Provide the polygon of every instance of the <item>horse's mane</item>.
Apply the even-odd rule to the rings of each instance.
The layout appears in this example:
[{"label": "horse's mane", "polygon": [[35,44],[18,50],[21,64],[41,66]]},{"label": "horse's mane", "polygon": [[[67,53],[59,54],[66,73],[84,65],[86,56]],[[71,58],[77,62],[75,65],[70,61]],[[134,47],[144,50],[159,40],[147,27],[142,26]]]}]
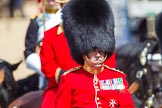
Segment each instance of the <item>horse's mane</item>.
[{"label": "horse's mane", "polygon": [[37,86],[39,82],[38,83],[39,79],[39,75],[37,74],[33,74],[23,79],[18,80],[17,83],[16,93],[15,98],[19,97],[26,93],[30,91],[34,91],[39,89],[38,86]]}]

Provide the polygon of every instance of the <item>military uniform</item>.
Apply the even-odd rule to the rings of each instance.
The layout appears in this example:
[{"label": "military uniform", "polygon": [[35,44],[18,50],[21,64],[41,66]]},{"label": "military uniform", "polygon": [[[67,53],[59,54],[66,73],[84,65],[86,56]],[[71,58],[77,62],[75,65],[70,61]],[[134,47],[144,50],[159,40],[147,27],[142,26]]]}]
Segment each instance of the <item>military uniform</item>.
[{"label": "military uniform", "polygon": [[[66,39],[62,30],[62,27],[59,25],[56,26],[46,31],[45,32],[45,36],[43,40],[43,44],[42,45],[40,54],[41,62],[42,66],[41,64],[42,71],[47,78],[49,79],[48,86],[44,93],[43,98],[42,108],[55,108],[54,105],[56,94],[57,93],[59,76],[65,72],[65,71],[75,67],[79,65],[79,64],[75,62],[72,58],[70,54],[70,50]],[[115,52],[106,62],[107,65],[110,65],[110,67],[115,67],[116,65],[116,57]]]},{"label": "military uniform", "polygon": [[[106,60],[110,60],[114,52],[115,48],[114,23],[114,19],[112,11],[107,1],[105,0],[70,0],[64,7],[62,10],[63,28],[70,50],[70,53],[72,57],[80,66],[66,72],[62,75],[60,80],[59,87],[56,98],[56,105],[55,103],[56,108],[134,108],[134,104],[131,95],[128,91],[128,83],[126,80],[126,75],[120,71],[110,68],[107,64]],[[65,62],[69,62],[67,59]]]},{"label": "military uniform", "polygon": [[[27,67],[33,70],[39,74],[39,89],[43,89],[46,85],[46,79],[43,74],[41,70],[41,66],[40,59],[39,55],[41,46],[42,44],[42,40],[44,37],[44,31],[49,29],[55,26],[59,23],[60,23],[61,19],[60,10],[59,12],[60,7],[59,4],[55,3],[55,2],[54,0],[50,1],[44,0],[39,0],[38,3],[44,2],[41,4],[41,8],[44,8],[44,11],[37,14],[32,18],[31,17],[30,23],[27,30],[25,41],[25,50],[24,52],[25,60]],[[54,3],[56,4],[54,6],[53,3]]]},{"label": "military uniform", "polygon": [[56,108],[134,108],[134,106],[132,98],[129,92],[128,91],[128,83],[126,80],[126,75],[122,72],[109,67],[105,65],[103,71],[97,74],[94,74],[95,70],[91,70],[91,68],[84,65],[83,67],[78,67],[71,70],[63,75],[62,74],[59,90],[57,96],[56,104]]},{"label": "military uniform", "polygon": [[[50,19],[54,17],[55,14],[53,13],[41,13],[34,15],[30,20],[30,21],[27,31],[25,39],[25,50],[24,52],[25,60],[27,67],[33,70],[39,74],[40,75],[39,79],[39,83],[38,88],[41,89],[44,87],[45,78],[42,72],[41,71],[41,65],[40,61],[39,52],[42,40],[44,36],[44,32],[45,26],[43,19],[45,19],[46,22],[50,20]],[[52,25],[51,23],[50,27]]]}]

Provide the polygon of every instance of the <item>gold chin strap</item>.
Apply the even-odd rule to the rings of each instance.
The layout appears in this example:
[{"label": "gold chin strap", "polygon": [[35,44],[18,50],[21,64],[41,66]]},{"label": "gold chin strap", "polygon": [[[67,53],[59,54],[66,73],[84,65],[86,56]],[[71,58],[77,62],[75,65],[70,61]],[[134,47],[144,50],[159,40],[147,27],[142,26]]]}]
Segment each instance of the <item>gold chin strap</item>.
[{"label": "gold chin strap", "polygon": [[51,9],[47,7],[45,7],[45,12],[50,13],[55,13],[59,10],[57,9]]},{"label": "gold chin strap", "polygon": [[66,3],[70,0],[56,0],[56,2],[61,3]]},{"label": "gold chin strap", "polygon": [[97,74],[103,71],[104,67],[102,66],[101,68],[97,68],[91,67],[85,62],[83,66],[83,69],[92,74]]}]

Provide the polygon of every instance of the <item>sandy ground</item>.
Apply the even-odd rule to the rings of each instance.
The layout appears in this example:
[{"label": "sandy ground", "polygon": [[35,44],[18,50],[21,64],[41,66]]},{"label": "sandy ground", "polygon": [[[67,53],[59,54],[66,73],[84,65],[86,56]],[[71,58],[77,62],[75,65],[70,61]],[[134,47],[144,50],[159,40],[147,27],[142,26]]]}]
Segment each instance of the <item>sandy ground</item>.
[{"label": "sandy ground", "polygon": [[[20,16],[20,12],[18,11],[19,10],[15,11],[15,18],[8,18],[8,17],[4,15],[4,16],[0,18],[0,59],[3,59],[7,61],[12,64],[13,64],[21,60],[22,58],[24,61],[24,54],[23,56],[24,47],[24,43],[26,31],[29,24],[30,18],[33,15],[37,12],[37,5],[35,1],[35,0],[31,1],[29,1],[25,2],[24,9],[26,16],[25,18],[21,18]],[[15,80],[21,79],[26,77],[34,73],[32,70],[28,69],[23,60],[23,63],[21,63],[17,70],[14,71],[14,74]]]}]

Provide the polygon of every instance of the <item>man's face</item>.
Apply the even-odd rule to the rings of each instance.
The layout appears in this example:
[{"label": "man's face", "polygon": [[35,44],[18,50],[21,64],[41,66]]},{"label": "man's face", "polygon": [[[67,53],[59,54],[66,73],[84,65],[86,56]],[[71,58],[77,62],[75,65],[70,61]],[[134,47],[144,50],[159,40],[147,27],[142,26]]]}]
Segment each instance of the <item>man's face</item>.
[{"label": "man's face", "polygon": [[48,4],[52,4],[51,5],[55,4],[55,0],[47,0]]},{"label": "man's face", "polygon": [[54,1],[56,0],[47,0],[46,7],[53,9],[51,8],[56,9],[58,9],[60,6],[60,4],[56,2]]},{"label": "man's face", "polygon": [[86,55],[83,57],[85,61],[89,66],[94,67],[101,67],[102,66],[104,61],[105,61],[106,57],[107,57],[105,52],[99,52],[98,50],[95,50],[91,51]]}]

